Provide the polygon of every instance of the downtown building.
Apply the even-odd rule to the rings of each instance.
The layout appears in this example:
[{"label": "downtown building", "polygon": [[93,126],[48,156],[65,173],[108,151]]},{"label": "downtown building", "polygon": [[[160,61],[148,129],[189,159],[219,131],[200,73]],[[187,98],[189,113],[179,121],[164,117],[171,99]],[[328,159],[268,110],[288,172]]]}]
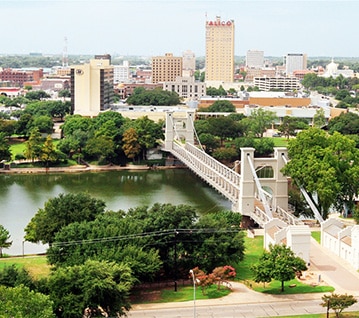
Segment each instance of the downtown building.
[{"label": "downtown building", "polygon": [[182,57],[176,57],[171,53],[166,53],[165,56],[156,56],[152,57],[152,84],[167,82],[174,82],[178,76],[182,76],[183,62]]},{"label": "downtown building", "polygon": [[307,54],[289,53],[284,58],[285,72],[286,76],[293,76],[293,75],[295,71],[299,71],[306,70],[307,68]]},{"label": "downtown building", "polygon": [[114,79],[113,72],[113,67],[110,63],[110,59],[91,59],[90,63],[71,66],[71,109],[73,114],[79,114],[83,116],[97,116],[100,112],[110,108],[113,102],[114,91],[113,86]]},{"label": "downtown building", "polygon": [[234,37],[235,29],[234,20],[222,21],[218,15],[214,21],[206,21],[206,45],[205,68],[205,82],[233,82],[234,78]]}]

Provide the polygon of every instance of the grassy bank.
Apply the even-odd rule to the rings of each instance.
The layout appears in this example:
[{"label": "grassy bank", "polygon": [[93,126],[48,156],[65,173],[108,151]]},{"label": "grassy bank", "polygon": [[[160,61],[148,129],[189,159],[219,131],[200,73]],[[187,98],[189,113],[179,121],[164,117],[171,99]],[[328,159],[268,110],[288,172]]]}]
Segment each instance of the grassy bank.
[{"label": "grassy bank", "polygon": [[24,268],[29,271],[30,274],[36,279],[42,278],[47,276],[50,272],[50,267],[47,263],[46,256],[27,256],[23,257],[18,257],[0,258],[0,270],[7,266],[15,265],[20,268]]}]

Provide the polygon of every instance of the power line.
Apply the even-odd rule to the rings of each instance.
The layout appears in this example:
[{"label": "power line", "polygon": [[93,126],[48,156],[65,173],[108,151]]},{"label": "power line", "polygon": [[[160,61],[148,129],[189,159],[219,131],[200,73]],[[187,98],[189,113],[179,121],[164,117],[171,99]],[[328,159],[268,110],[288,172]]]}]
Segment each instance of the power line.
[{"label": "power line", "polygon": [[126,235],[88,239],[70,241],[62,242],[54,242],[51,246],[60,248],[68,246],[88,244],[101,243],[121,241],[125,240],[141,238],[153,237],[173,235],[184,234],[194,234],[225,233],[235,233],[240,231],[233,228],[229,229],[202,228],[201,228],[202,229],[176,229],[148,232],[139,233]]}]

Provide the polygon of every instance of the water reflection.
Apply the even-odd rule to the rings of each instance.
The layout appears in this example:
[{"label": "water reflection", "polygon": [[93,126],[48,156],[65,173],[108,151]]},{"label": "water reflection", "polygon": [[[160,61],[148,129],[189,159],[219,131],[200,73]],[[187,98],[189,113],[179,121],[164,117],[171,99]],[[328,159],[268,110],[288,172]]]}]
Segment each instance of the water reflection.
[{"label": "water reflection", "polygon": [[150,206],[156,203],[187,204],[195,207],[199,214],[217,210],[230,209],[230,203],[222,196],[187,169],[172,169],[168,170],[146,171],[116,171],[95,173],[91,172],[64,174],[48,174],[0,175],[0,223],[9,230],[13,244],[12,248],[4,250],[6,254],[17,255],[21,254],[24,246],[25,253],[38,253],[46,251],[46,247],[26,242],[23,244],[24,229],[39,208],[42,208],[47,200],[62,193],[70,193],[86,192],[95,197],[105,201],[107,210],[127,210],[132,207],[145,205]]}]

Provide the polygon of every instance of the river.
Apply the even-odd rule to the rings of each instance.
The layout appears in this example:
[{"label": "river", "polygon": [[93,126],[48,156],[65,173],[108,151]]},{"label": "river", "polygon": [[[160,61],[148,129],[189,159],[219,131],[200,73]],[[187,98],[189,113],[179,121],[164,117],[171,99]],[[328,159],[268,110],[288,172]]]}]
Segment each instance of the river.
[{"label": "river", "polygon": [[155,203],[187,204],[195,207],[199,214],[231,208],[231,203],[199,178],[188,169],[171,169],[167,170],[121,171],[45,174],[34,174],[0,175],[0,222],[10,233],[13,243],[11,247],[2,251],[6,254],[17,255],[39,253],[45,253],[47,245],[24,242],[24,229],[39,208],[43,208],[46,201],[62,193],[73,193],[86,192],[96,198],[104,200],[106,204],[106,209],[115,211],[122,210],[126,211],[130,208],[144,205],[151,206]]}]

